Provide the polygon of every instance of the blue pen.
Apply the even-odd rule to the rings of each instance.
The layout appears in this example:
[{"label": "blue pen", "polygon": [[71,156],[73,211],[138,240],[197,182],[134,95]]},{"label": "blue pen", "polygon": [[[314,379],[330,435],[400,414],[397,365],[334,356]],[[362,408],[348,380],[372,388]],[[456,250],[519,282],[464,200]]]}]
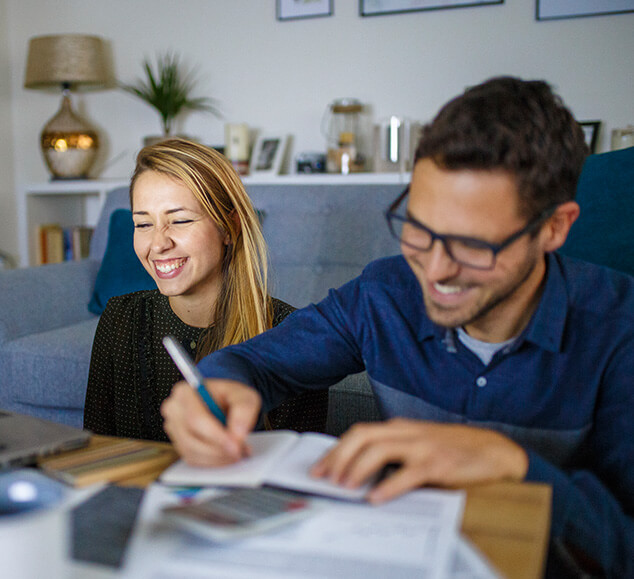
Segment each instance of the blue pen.
[{"label": "blue pen", "polygon": [[214,416],[224,425],[226,424],[226,419],[223,413],[204,386],[204,378],[180,343],[171,336],[167,336],[163,338],[163,344],[169,354],[187,382],[196,390]]}]

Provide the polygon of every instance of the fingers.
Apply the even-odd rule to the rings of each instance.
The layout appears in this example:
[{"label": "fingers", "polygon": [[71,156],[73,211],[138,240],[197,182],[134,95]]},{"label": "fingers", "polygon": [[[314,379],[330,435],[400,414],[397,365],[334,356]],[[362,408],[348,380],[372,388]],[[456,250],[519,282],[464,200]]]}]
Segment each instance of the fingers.
[{"label": "fingers", "polygon": [[390,463],[400,464],[397,470],[378,484],[368,495],[369,501],[378,502],[390,499],[419,486],[431,484],[443,487],[451,487],[488,481],[503,480],[523,480],[528,467],[528,457],[520,446],[501,434],[487,429],[455,424],[442,424],[402,419],[394,419],[384,423],[365,424],[357,425],[344,435],[338,445],[325,455],[311,470],[312,476],[328,478],[334,483],[354,488],[368,481]]},{"label": "fingers", "polygon": [[[428,483],[430,475],[433,471],[433,466],[424,460],[425,451],[418,451],[418,461],[412,461],[413,450],[409,438],[412,435],[400,429],[396,430],[391,423],[386,423],[382,428],[370,429],[366,427],[359,429],[347,440],[321,460],[317,472],[321,471],[333,482],[353,489],[375,478],[387,465],[396,464],[400,465],[392,473],[371,489],[366,498],[373,503],[384,502]],[[348,448],[349,443],[355,448]]]},{"label": "fingers", "polygon": [[416,472],[410,468],[400,468],[382,481],[369,491],[366,498],[370,503],[379,504],[397,497],[413,489],[424,485],[424,477],[421,481],[420,472]]},{"label": "fingers", "polygon": [[331,482],[351,487],[359,486],[384,466],[400,459],[400,452],[387,444],[391,441],[396,442],[407,435],[399,424],[404,421],[398,420],[382,423],[363,423],[354,425],[341,439],[341,441],[316,464],[311,471],[312,476],[328,478]]},{"label": "fingers", "polygon": [[225,464],[235,459],[236,452],[233,442],[229,441],[221,424],[213,417],[200,397],[188,384],[181,382],[174,386],[169,397],[162,403],[161,410],[164,420],[164,429],[177,451],[187,463],[197,466],[206,466],[214,464]]},{"label": "fingers", "polygon": [[261,399],[258,393],[253,389],[235,381],[216,381],[208,380],[206,386],[226,415],[226,427],[228,435],[239,444],[243,443],[247,436],[255,427],[261,405]]},{"label": "fingers", "polygon": [[221,380],[208,380],[206,386],[216,402],[224,412],[227,419],[226,428],[213,416],[197,392],[184,382],[179,382],[174,386],[170,395],[162,404],[161,411],[164,418],[164,429],[177,451],[187,463],[196,466],[217,466],[235,462],[250,452],[245,439],[256,423],[260,405],[260,397],[254,390],[238,382]]}]

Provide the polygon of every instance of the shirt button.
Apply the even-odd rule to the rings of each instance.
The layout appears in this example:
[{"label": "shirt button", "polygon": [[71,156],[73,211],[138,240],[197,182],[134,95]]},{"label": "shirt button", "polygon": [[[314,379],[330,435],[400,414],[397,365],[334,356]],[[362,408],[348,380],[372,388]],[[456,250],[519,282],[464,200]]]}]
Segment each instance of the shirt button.
[{"label": "shirt button", "polygon": [[196,341],[191,341],[190,344],[190,348],[193,350],[195,350],[197,344]]},{"label": "shirt button", "polygon": [[483,376],[479,376],[476,381],[476,385],[479,387],[483,387],[487,385],[487,379]]}]

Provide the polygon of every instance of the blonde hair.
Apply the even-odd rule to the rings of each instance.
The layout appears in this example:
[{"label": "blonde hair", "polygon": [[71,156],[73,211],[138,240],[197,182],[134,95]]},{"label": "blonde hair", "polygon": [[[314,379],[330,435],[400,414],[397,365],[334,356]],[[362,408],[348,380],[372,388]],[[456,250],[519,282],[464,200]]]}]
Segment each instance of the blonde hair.
[{"label": "blonde hair", "polygon": [[216,150],[182,138],[171,138],[143,148],[137,156],[136,167],[130,183],[130,201],[132,206],[133,189],[139,176],[149,170],[170,176],[180,181],[192,192],[223,234],[229,234],[230,242],[227,246],[222,269],[223,275],[220,293],[215,306],[214,321],[199,340],[197,356],[198,360],[216,349],[244,341],[270,328],[272,324],[272,311],[267,284],[267,250],[258,217],[238,175],[228,160]]}]

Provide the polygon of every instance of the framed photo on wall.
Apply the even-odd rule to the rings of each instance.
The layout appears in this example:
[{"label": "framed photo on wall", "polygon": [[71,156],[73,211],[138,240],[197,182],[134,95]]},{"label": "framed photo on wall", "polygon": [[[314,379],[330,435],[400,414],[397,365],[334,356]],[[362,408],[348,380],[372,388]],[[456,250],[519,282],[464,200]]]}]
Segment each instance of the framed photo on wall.
[{"label": "framed photo on wall", "polygon": [[276,11],[278,20],[290,20],[330,16],[333,14],[333,4],[334,0],[277,0]]},{"label": "framed photo on wall", "polygon": [[359,11],[361,16],[370,16],[411,12],[420,11],[483,5],[503,4],[505,0],[359,0]]},{"label": "framed photo on wall", "polygon": [[634,0],[536,0],[536,19],[541,20],[558,19],[589,16],[614,14],[630,12],[634,12]]},{"label": "framed photo on wall", "polygon": [[583,130],[585,138],[586,143],[590,149],[590,153],[596,153],[596,149],[598,140],[598,136],[601,122],[599,121],[581,121],[579,123]]},{"label": "framed photo on wall", "polygon": [[252,151],[249,168],[249,174],[254,175],[269,175],[273,176],[279,174],[283,158],[288,140],[288,136],[271,136],[266,135],[257,137]]}]

